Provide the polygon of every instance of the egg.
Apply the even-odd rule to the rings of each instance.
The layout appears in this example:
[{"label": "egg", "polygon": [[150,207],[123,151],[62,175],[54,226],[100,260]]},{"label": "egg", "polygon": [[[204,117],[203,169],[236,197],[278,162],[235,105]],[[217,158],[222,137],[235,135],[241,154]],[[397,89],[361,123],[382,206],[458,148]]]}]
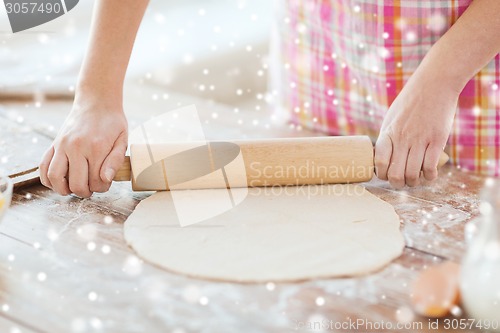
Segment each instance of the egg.
[{"label": "egg", "polygon": [[415,311],[420,315],[433,318],[440,318],[448,315],[451,309],[460,302],[459,282],[460,272],[460,266],[452,262],[446,262],[431,267],[421,272],[412,285],[411,300]]},{"label": "egg", "polygon": [[6,203],[6,201],[1,192],[0,195],[0,215],[1,213],[4,209],[4,207]]}]

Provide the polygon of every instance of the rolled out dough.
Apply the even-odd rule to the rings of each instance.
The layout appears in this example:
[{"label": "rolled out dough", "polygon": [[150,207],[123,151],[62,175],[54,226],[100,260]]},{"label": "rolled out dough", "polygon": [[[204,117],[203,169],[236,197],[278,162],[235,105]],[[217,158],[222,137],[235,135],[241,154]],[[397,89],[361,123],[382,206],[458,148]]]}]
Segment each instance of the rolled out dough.
[{"label": "rolled out dough", "polygon": [[[194,277],[216,280],[244,282],[293,281],[321,278],[362,275],[380,269],[403,252],[404,241],[399,229],[400,225],[399,218],[391,205],[373,195],[359,185],[324,185],[276,189],[250,188],[246,199],[233,209],[200,223],[186,227],[180,227],[170,192],[158,192],[141,202],[125,223],[125,238],[129,245],[144,259],[171,271]],[[193,209],[197,209],[197,202],[192,202]],[[220,189],[203,191],[219,191],[227,191]]]}]

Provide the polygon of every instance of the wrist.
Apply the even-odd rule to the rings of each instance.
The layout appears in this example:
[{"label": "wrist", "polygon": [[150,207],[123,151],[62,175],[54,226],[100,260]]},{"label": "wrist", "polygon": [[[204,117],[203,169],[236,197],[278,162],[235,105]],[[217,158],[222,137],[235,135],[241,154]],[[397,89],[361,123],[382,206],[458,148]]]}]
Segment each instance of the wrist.
[{"label": "wrist", "polygon": [[445,92],[458,96],[464,88],[469,79],[467,76],[463,76],[445,68],[439,63],[433,63],[429,61],[423,61],[421,64],[412,76],[412,79],[419,81],[426,87],[426,90],[431,90]]},{"label": "wrist", "polygon": [[459,95],[469,80],[475,75],[474,69],[469,67],[468,61],[461,56],[457,56],[456,52],[451,52],[448,44],[440,40],[429,51],[422,61],[415,74],[426,76],[429,85],[439,85],[440,89],[449,89]]},{"label": "wrist", "polygon": [[87,80],[80,80],[77,85],[75,92],[75,104],[82,105],[100,105],[100,106],[110,110],[123,110],[123,88],[122,84],[105,84],[101,82],[94,82]]}]

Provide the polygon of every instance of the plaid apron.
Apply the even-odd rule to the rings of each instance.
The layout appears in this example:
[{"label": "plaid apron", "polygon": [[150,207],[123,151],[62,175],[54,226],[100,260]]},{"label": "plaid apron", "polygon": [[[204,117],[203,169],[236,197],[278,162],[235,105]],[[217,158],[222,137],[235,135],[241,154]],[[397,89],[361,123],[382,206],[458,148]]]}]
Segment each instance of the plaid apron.
[{"label": "plaid apron", "polygon": [[[299,128],[305,127],[333,135],[367,135],[376,140],[385,113],[430,48],[451,26],[467,8],[472,0],[319,0],[276,0],[277,19],[273,30],[272,58],[277,68],[272,78],[274,93],[278,99],[278,111],[285,114]],[[470,80],[460,95],[456,116],[447,147],[452,163],[464,169],[487,175],[500,176],[500,55],[498,55],[474,77]]]}]

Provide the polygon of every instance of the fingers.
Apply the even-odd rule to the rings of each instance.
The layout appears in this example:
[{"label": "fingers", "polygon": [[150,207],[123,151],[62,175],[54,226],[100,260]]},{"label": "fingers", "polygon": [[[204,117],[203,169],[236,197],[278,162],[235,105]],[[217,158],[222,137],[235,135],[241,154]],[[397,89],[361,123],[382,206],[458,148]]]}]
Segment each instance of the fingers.
[{"label": "fingers", "polygon": [[422,170],[425,179],[431,181],[436,179],[438,175],[438,165],[442,150],[438,145],[430,144],[427,147],[418,145],[413,146],[409,149],[404,146],[394,148],[392,141],[388,135],[380,138],[377,142],[375,154],[375,167],[378,178],[389,181],[393,188],[400,189],[407,185],[411,187],[420,185],[420,175]]},{"label": "fingers", "polygon": [[113,148],[106,158],[101,168],[100,172],[100,176],[103,181],[110,185],[118,169],[122,166],[127,148],[128,144],[128,140],[127,133],[123,132],[118,138],[115,142]]},{"label": "fingers", "polygon": [[411,187],[419,185],[420,181],[420,175],[423,163],[424,156],[425,152],[425,146],[417,145],[411,147],[409,152],[408,157],[406,164],[405,177],[405,183]]},{"label": "fingers", "polygon": [[385,134],[382,134],[377,141],[376,145],[374,162],[375,166],[375,172],[378,178],[382,180],[388,180],[387,173],[389,168],[389,164],[391,159],[393,147],[392,142],[389,136]]},{"label": "fingers", "polygon": [[68,183],[66,178],[68,171],[68,161],[67,156],[59,151],[55,151],[54,155],[51,161],[47,172],[48,180],[50,183],[53,190],[62,195],[69,195],[71,192],[69,188]]},{"label": "fingers", "polygon": [[52,145],[44,154],[40,163],[39,166],[40,179],[42,184],[43,185],[49,188],[53,188],[48,177],[48,170],[51,162],[54,155],[54,148]]},{"label": "fingers", "polygon": [[437,165],[438,167],[439,159],[443,150],[440,146],[431,143],[427,146],[423,163],[423,170],[424,178],[429,181],[435,180],[438,175]]},{"label": "fingers", "polygon": [[397,189],[404,187],[405,183],[405,175],[406,163],[408,155],[408,149],[404,146],[395,146],[390,136],[386,134],[382,134],[376,144],[375,157],[375,168],[378,178],[384,180],[389,180],[391,186]]},{"label": "fingers", "polygon": [[405,183],[405,175],[406,163],[408,158],[408,154],[409,150],[407,146],[394,146],[389,167],[387,172],[387,176],[390,183],[392,187],[396,189],[400,189],[404,187]]},{"label": "fingers", "polygon": [[[40,164],[40,175],[42,183],[62,195],[67,195],[73,193],[78,196],[84,198],[88,198],[95,192],[104,192],[108,190],[117,171],[121,166],[123,162],[128,143],[127,133],[125,129],[118,137],[115,141],[110,152],[101,141],[96,140],[87,148],[89,153],[82,153],[82,149],[75,148],[81,148],[77,142],[72,144],[73,148],[69,149],[68,147],[64,146],[56,148],[52,147],[45,153]],[[69,152],[68,156],[64,151]],[[89,158],[84,156],[92,156]]]},{"label": "fingers", "polygon": [[70,155],[69,162],[69,171],[68,175],[69,179],[69,190],[76,195],[82,198],[89,198],[92,194],[89,187],[88,160],[82,155]]}]

